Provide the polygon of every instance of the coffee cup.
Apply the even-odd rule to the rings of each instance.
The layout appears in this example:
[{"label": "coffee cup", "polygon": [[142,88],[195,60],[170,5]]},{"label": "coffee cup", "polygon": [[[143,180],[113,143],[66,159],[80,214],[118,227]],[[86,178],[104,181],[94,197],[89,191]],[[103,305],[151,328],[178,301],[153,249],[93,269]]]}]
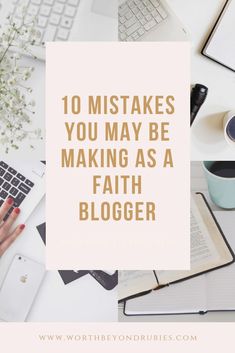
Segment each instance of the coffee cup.
[{"label": "coffee cup", "polygon": [[228,111],[225,115],[223,121],[224,136],[226,141],[229,145],[233,145],[235,148],[235,110],[231,111]]},{"label": "coffee cup", "polygon": [[212,201],[218,206],[225,209],[231,209],[235,208],[235,161],[203,161],[203,167],[205,174],[208,186],[209,194]]}]

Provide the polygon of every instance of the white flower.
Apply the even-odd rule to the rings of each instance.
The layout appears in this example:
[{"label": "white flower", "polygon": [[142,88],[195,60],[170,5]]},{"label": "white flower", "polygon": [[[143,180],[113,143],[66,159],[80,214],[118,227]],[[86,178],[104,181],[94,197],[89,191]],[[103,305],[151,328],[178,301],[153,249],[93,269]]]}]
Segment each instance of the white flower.
[{"label": "white flower", "polygon": [[[30,77],[35,68],[31,67],[23,67],[21,61],[22,55],[22,51],[28,53],[30,46],[38,36],[38,31],[33,27],[36,21],[32,21],[30,25],[28,23],[24,23],[24,17],[22,17],[22,23],[18,23],[18,19],[16,26],[14,19],[10,17],[7,27],[0,32],[0,154],[3,146],[7,154],[10,148],[17,149],[19,148],[19,143],[25,139],[41,138],[41,133],[39,129],[32,131],[29,127],[31,123],[34,112],[32,110],[36,102],[28,97],[32,90],[30,87],[25,87],[24,81],[27,81]],[[14,53],[9,50],[13,45],[21,50],[20,53]]]}]

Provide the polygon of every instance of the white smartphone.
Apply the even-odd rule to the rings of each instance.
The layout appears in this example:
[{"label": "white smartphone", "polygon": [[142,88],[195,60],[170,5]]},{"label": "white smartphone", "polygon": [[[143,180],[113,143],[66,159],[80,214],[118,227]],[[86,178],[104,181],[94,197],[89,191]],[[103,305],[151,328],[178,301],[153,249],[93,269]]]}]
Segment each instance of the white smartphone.
[{"label": "white smartphone", "polygon": [[41,264],[24,256],[18,253],[14,258],[11,264],[4,280],[2,286],[0,290],[0,316],[1,320],[9,322],[21,322],[25,321],[30,310],[32,306],[34,300],[39,290],[41,284],[45,275],[45,267]]}]

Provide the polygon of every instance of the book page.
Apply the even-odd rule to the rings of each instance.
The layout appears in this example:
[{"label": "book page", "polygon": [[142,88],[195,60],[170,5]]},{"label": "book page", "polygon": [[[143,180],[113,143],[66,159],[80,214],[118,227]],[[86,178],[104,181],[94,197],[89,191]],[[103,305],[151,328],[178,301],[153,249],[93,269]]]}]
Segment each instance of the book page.
[{"label": "book page", "polygon": [[125,310],[125,314],[130,315],[143,315],[160,314],[164,314],[171,313],[169,314],[188,313],[197,313],[200,311],[206,311],[206,284],[205,275],[202,276],[196,277],[190,280],[165,287],[159,290],[155,290],[148,294],[144,296],[131,299],[126,302]]},{"label": "book page", "polygon": [[191,218],[190,222],[191,226],[190,232],[191,240],[191,268],[202,265],[207,264],[211,260],[215,261],[219,259],[219,254],[204,223],[201,215],[199,211],[194,199],[191,195]]},{"label": "book page", "polygon": [[[156,271],[159,283],[160,284],[167,284],[208,270],[229,262],[232,258],[232,257],[209,211],[201,195],[193,195],[191,198],[191,228],[190,232],[191,240],[191,270],[187,271]],[[226,255],[222,254],[220,247],[226,252]],[[220,244],[218,244],[218,237],[220,240]],[[202,216],[202,212],[204,212],[204,217]]]},{"label": "book page", "polygon": [[157,286],[157,280],[155,276],[154,271],[119,271],[118,276],[118,300],[121,300],[132,295],[153,289]]}]

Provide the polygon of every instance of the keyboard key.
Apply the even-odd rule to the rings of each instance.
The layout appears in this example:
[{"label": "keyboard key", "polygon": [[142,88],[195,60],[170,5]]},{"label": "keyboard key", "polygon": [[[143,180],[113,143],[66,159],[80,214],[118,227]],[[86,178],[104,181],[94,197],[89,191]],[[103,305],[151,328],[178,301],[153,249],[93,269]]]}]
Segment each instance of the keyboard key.
[{"label": "keyboard key", "polygon": [[152,17],[149,13],[145,18],[147,21],[151,21]]},{"label": "keyboard key", "polygon": [[154,10],[154,8],[151,4],[148,6],[147,7],[149,11],[150,12]]},{"label": "keyboard key", "polygon": [[27,179],[25,182],[25,184],[31,187],[31,189],[34,185],[35,184],[31,181]]},{"label": "keyboard key", "polygon": [[160,6],[157,8],[157,10],[163,19],[165,19],[167,17],[167,13],[166,12],[163,8],[164,7]]},{"label": "keyboard key", "polygon": [[8,172],[4,175],[4,179],[8,181],[10,181],[11,180],[13,176],[9,173]]},{"label": "keyboard key", "polygon": [[[28,24],[32,24],[34,20],[34,16],[30,15],[26,14],[28,15],[25,15],[25,23]],[[19,27],[21,24],[22,23],[19,23]]]},{"label": "keyboard key", "polygon": [[141,18],[143,19],[140,19],[140,23],[143,25],[147,24],[146,23],[146,22],[145,18]]},{"label": "keyboard key", "polygon": [[13,180],[11,182],[12,185],[17,186],[19,185],[20,181],[19,179],[15,178],[13,178]]},{"label": "keyboard key", "polygon": [[60,21],[61,16],[57,14],[52,13],[50,17],[50,20],[49,20],[51,24],[58,25]]},{"label": "keyboard key", "polygon": [[[128,12],[129,9],[125,4],[122,8],[122,6],[119,7],[119,16],[123,16],[127,13],[125,12]],[[134,13],[133,9],[132,10]]]},{"label": "keyboard key", "polygon": [[22,175],[19,173],[17,174],[17,178],[21,180],[22,181],[24,181],[26,178]]},{"label": "keyboard key", "polygon": [[125,27],[127,28],[131,27],[135,22],[136,24],[136,20],[134,17],[129,20],[125,22]]},{"label": "keyboard key", "polygon": [[58,2],[62,3],[66,3],[68,1],[66,0],[58,0]]},{"label": "keyboard key", "polygon": [[37,20],[37,23],[39,27],[45,28],[47,24],[48,18],[43,16],[39,16]]},{"label": "keyboard key", "polygon": [[131,9],[134,7],[135,7],[134,1],[130,1],[129,0],[128,5]]},{"label": "keyboard key", "polygon": [[5,200],[8,194],[6,191],[2,190],[0,193],[0,198],[4,199]]},{"label": "keyboard key", "polygon": [[126,22],[126,18],[123,16],[124,17],[120,17],[119,20],[120,23],[123,24]]},{"label": "keyboard key", "polygon": [[38,14],[39,8],[38,6],[31,4],[30,5],[27,10],[27,14],[34,16],[36,16]]},{"label": "keyboard key", "polygon": [[145,8],[141,10],[142,14],[145,16],[149,14],[148,10]]},{"label": "keyboard key", "polygon": [[119,27],[119,32],[122,33],[125,31],[125,27],[122,25],[120,26]]},{"label": "keyboard key", "polygon": [[68,4],[73,6],[77,6],[80,1],[81,0],[68,0]]},{"label": "keyboard key", "polygon": [[134,7],[133,9],[132,7],[132,10],[135,15],[139,12],[139,8],[138,7]]},{"label": "keyboard key", "polygon": [[0,199],[0,208],[4,202],[4,200]]},{"label": "keyboard key", "polygon": [[64,9],[64,5],[62,4],[56,3],[53,7],[53,12],[60,14],[62,13]]},{"label": "keyboard key", "polygon": [[141,4],[138,4],[138,8],[141,10],[143,10],[145,7],[143,3],[139,3]]},{"label": "keyboard key", "polygon": [[8,167],[8,166],[5,162],[1,161],[0,162],[0,166],[4,168],[5,169],[9,168]]},{"label": "keyboard key", "polygon": [[67,17],[63,17],[61,20],[61,26],[65,28],[69,28],[67,29],[71,28],[73,21],[72,19]]},{"label": "keyboard key", "polygon": [[157,23],[161,23],[159,22],[163,21],[162,17],[158,14],[155,16],[154,17]]},{"label": "keyboard key", "polygon": [[130,11],[128,11],[125,15],[126,19],[129,20],[133,15],[134,14]]},{"label": "keyboard key", "polygon": [[55,37],[57,29],[58,28],[52,25],[48,25],[45,32],[43,39],[44,42],[49,41],[53,41]]},{"label": "keyboard key", "polygon": [[143,2],[145,6],[149,6],[150,5],[150,1],[148,0],[143,0]]},{"label": "keyboard key", "polygon": [[4,169],[0,167],[0,176],[3,176],[5,174],[5,170]]},{"label": "keyboard key", "polygon": [[0,186],[3,184],[4,180],[5,179],[0,178]]},{"label": "keyboard key", "polygon": [[[39,5],[41,4],[42,0],[31,0],[32,4]],[[45,0],[44,1],[45,3]]]},{"label": "keyboard key", "polygon": [[54,2],[54,0],[43,0],[43,2],[45,5],[49,5],[52,6]]},{"label": "keyboard key", "polygon": [[134,40],[137,40],[139,37],[138,33],[136,31],[132,36]]},{"label": "keyboard key", "polygon": [[143,14],[140,12],[138,12],[136,16],[139,20],[143,18]]},{"label": "keyboard key", "polygon": [[76,12],[76,8],[75,8],[71,6],[66,6],[64,14],[67,16],[71,17],[75,17],[74,16]]},{"label": "keyboard key", "polygon": [[41,6],[40,10],[40,14],[44,16],[49,16],[51,11],[51,7],[46,5],[42,5],[44,6]]},{"label": "keyboard key", "polygon": [[59,28],[58,32],[57,33],[57,38],[61,40],[67,40],[67,39],[69,35],[69,31],[66,29]]},{"label": "keyboard key", "polygon": [[25,192],[23,193],[28,194],[29,193],[31,189],[27,186],[25,184],[21,183],[19,187],[18,187],[20,191]]},{"label": "keyboard key", "polygon": [[121,33],[120,36],[120,38],[123,42],[126,38],[126,34],[125,33]]},{"label": "keyboard key", "polygon": [[16,196],[18,192],[18,190],[14,187],[13,186],[10,190],[10,194],[13,196]]},{"label": "keyboard key", "polygon": [[9,166],[8,170],[11,174],[16,175],[17,173],[17,171],[10,167]]},{"label": "keyboard key", "polygon": [[28,6],[30,2],[30,0],[19,0],[18,3],[20,5],[19,7],[18,5],[19,11],[21,6],[21,11],[22,9],[22,7],[28,7]]},{"label": "keyboard key", "polygon": [[145,32],[146,31],[142,28],[141,27],[138,31],[138,33],[141,37]]},{"label": "keyboard key", "polygon": [[145,25],[144,26],[145,30],[148,31],[149,30],[156,25],[156,24],[155,20],[153,20],[149,22]]},{"label": "keyboard key", "polygon": [[139,29],[140,25],[138,22],[136,23],[126,31],[126,34],[129,36],[137,30]]},{"label": "keyboard key", "polygon": [[10,188],[11,186],[12,185],[7,182],[5,182],[2,187],[4,190],[8,191]]},{"label": "keyboard key", "polygon": [[25,195],[22,193],[20,191],[14,200],[14,207],[19,207],[21,203],[22,203],[26,196],[27,195]]},{"label": "keyboard key", "polygon": [[23,17],[22,9],[23,8],[19,7],[16,6],[14,13],[14,17],[17,17],[18,19],[22,19]]},{"label": "keyboard key", "polygon": [[154,7],[158,7],[160,4],[158,0],[150,0],[152,4]]}]

